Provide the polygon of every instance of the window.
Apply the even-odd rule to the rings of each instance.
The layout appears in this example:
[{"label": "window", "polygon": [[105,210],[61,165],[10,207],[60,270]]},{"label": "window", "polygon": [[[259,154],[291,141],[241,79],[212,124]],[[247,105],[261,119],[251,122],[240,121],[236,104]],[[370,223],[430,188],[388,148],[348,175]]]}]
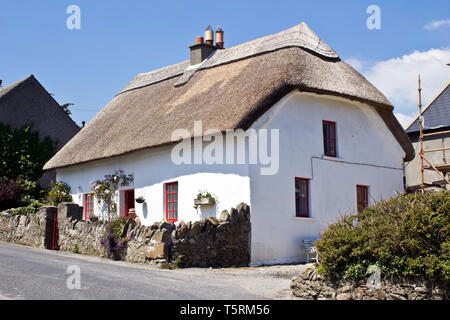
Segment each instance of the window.
[{"label": "window", "polygon": [[94,212],[94,195],[92,194],[85,194],[84,197],[84,219],[86,220],[93,216]]},{"label": "window", "polygon": [[368,188],[367,186],[357,185],[357,209],[358,213],[362,212],[364,209],[368,207]]},{"label": "window", "polygon": [[299,178],[295,178],[295,198],[296,216],[299,217],[309,217],[309,193],[308,186],[309,182],[307,179]]},{"label": "window", "polygon": [[324,148],[324,152],[325,156],[336,157],[336,124],[335,122],[327,121],[323,121],[323,132]]},{"label": "window", "polygon": [[166,211],[166,220],[169,221],[177,221],[178,217],[178,182],[175,182],[171,183],[167,183],[165,186],[165,191]]}]

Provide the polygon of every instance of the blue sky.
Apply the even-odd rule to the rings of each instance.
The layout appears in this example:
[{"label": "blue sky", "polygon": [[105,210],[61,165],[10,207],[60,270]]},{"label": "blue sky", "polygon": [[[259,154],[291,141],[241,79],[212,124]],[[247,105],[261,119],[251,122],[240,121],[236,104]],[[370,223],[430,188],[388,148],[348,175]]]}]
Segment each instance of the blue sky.
[{"label": "blue sky", "polygon": [[[424,80],[424,100],[430,99],[450,78],[450,68],[444,65],[450,62],[450,0],[418,1],[364,1],[358,0],[336,1],[304,1],[300,0],[290,1],[170,1],[66,0],[14,1],[0,0],[0,26],[2,42],[0,49],[0,78],[5,86],[12,84],[33,73],[59,103],[74,103],[71,116],[78,124],[83,120],[88,121],[112,99],[137,73],[149,71],[188,59],[189,55],[188,48],[210,23],[214,28],[219,23],[225,31],[225,46],[229,47],[286,29],[304,21],[345,60],[349,62],[381,89],[396,106],[396,114],[406,122],[417,110],[416,74],[420,72]],[[67,7],[73,4],[81,8],[81,30],[70,30],[66,27]],[[368,5],[377,4],[381,10],[381,30],[369,30],[366,25]]]}]

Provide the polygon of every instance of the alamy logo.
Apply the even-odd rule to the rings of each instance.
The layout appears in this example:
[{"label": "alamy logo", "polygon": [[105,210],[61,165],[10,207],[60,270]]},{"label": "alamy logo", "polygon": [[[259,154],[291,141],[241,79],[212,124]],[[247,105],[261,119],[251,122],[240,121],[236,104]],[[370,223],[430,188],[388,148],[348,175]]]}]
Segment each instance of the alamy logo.
[{"label": "alamy logo", "polygon": [[381,29],[381,11],[379,6],[377,5],[371,5],[367,8],[366,13],[371,15],[367,18],[366,24],[368,29],[370,30],[377,29]]},{"label": "alamy logo", "polygon": [[203,132],[202,121],[194,121],[193,137],[188,129],[178,129],[173,132],[171,137],[172,141],[181,141],[174,146],[171,153],[172,162],[177,165],[185,164],[230,165],[239,164],[260,165],[260,175],[274,175],[278,173],[279,167],[279,129],[249,129],[245,131],[241,129],[234,130],[230,129],[226,130],[225,134],[216,129],[210,129]]},{"label": "alamy logo", "polygon": [[81,289],[81,270],[79,266],[77,265],[68,265],[66,273],[71,275],[66,279],[66,285],[67,289],[72,290],[77,289],[77,290]]},{"label": "alamy logo", "polygon": [[79,6],[75,5],[71,5],[66,9],[66,13],[71,15],[67,18],[66,23],[66,25],[69,30],[77,29],[81,29],[81,10]]}]

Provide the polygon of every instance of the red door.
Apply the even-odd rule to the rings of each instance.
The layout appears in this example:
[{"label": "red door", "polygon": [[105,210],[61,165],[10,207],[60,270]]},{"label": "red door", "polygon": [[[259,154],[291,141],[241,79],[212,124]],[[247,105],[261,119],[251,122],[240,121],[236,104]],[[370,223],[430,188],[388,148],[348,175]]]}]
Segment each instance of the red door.
[{"label": "red door", "polygon": [[135,208],[135,200],[134,189],[132,190],[126,190],[125,193],[125,208],[124,217],[128,217],[128,213],[130,209]]}]

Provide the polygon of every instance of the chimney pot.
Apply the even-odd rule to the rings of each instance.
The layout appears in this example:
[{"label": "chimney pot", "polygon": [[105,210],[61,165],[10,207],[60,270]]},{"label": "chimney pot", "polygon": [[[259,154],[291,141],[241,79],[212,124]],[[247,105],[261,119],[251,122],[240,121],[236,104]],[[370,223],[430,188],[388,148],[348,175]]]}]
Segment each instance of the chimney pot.
[{"label": "chimney pot", "polygon": [[196,44],[199,44],[204,43],[204,38],[200,36],[199,36],[197,37],[196,38]]},{"label": "chimney pot", "polygon": [[205,43],[209,45],[214,45],[214,33],[212,28],[209,24],[205,31]]},{"label": "chimney pot", "polygon": [[217,26],[216,35],[216,44],[217,48],[222,49],[224,48],[224,39],[223,35],[224,33],[220,26],[220,25]]}]

